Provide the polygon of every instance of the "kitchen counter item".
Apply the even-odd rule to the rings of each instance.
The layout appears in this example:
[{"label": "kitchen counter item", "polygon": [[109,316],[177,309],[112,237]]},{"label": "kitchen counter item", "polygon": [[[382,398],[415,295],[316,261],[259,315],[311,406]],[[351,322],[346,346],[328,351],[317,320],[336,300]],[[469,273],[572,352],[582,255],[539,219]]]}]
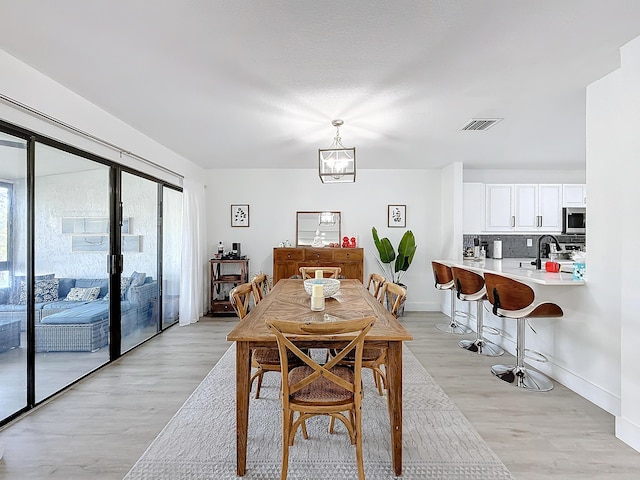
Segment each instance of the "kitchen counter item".
[{"label": "kitchen counter item", "polygon": [[493,243],[493,258],[497,259],[501,259],[503,258],[502,249],[502,241],[500,240],[495,240]]},{"label": "kitchen counter item", "polygon": [[551,272],[556,273],[560,271],[560,264],[556,262],[552,261],[549,261],[545,263],[545,269],[547,272]]}]

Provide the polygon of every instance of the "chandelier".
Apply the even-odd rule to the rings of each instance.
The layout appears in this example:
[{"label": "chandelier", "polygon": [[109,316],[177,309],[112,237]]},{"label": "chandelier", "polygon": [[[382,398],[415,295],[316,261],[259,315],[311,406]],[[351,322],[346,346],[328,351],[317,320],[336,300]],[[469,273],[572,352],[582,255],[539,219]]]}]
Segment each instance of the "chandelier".
[{"label": "chandelier", "polygon": [[342,144],[339,129],[344,123],[342,120],[337,119],[332,121],[332,125],[336,127],[336,135],[332,144],[329,148],[318,150],[319,154],[319,174],[320,178],[323,183],[346,183],[355,182],[356,170],[356,160],[355,147],[345,148]]}]

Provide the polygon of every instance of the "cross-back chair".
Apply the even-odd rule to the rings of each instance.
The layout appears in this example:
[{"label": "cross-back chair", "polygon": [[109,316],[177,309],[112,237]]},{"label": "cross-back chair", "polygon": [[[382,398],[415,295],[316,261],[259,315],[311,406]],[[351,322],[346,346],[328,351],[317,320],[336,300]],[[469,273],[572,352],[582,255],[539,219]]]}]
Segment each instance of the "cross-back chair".
[{"label": "cross-back chair", "polygon": [[368,278],[367,286],[367,290],[377,299],[381,301],[381,295],[382,287],[386,282],[386,278],[379,274],[371,273]]},{"label": "cross-back chair", "polygon": [[299,269],[302,279],[315,278],[315,270],[323,270],[323,278],[331,278],[338,279],[341,272],[341,267],[321,266],[323,267],[318,266],[314,267],[300,267]]},{"label": "cross-back chair", "polygon": [[407,291],[401,286],[391,282],[385,282],[382,287],[381,294],[381,301],[386,307],[389,312],[397,318],[398,317],[406,299]]},{"label": "cross-back chair", "polygon": [[[330,433],[332,433],[334,420],[338,419],[345,425],[351,441],[356,447],[356,457],[359,480],[365,480],[364,471],[362,445],[362,384],[361,379],[362,357],[365,337],[376,321],[375,316],[358,319],[324,323],[267,320],[266,325],[276,336],[282,368],[282,389],[281,396],[283,412],[282,433],[282,463],[281,480],[287,479],[289,447],[293,445],[296,432],[300,426],[304,438],[308,439],[305,423],[308,418],[318,415],[327,415],[331,417]],[[325,364],[318,363],[304,350],[297,346],[296,342],[324,340],[335,341],[338,334],[351,334],[355,337],[343,347],[336,350],[336,355]],[[355,362],[353,368],[338,364],[352,351],[355,351]],[[288,371],[289,361],[288,354],[293,354],[303,364]],[[347,418],[343,412],[348,412]]]},{"label": "cross-back chair", "polygon": [[[281,368],[279,357],[278,348],[273,348],[261,347],[252,350],[251,362],[256,371],[250,378],[250,391],[254,381],[257,377],[257,384],[255,398],[259,399],[264,373],[270,371],[279,372]],[[256,305],[265,298],[269,292],[271,287],[268,278],[267,274],[257,274],[251,282],[254,300]]]},{"label": "cross-back chair", "polygon": [[229,294],[229,299],[232,306],[238,317],[242,320],[249,312],[253,291],[252,283],[244,283],[232,288]]},{"label": "cross-back chair", "polygon": [[[386,374],[381,368],[386,362],[386,348],[365,348],[363,353],[362,364],[363,368],[371,369],[375,385],[378,391],[379,395],[383,395],[383,389],[387,389]],[[406,290],[398,285],[387,282],[385,278],[380,275],[375,274],[371,274],[369,278],[369,285],[372,283],[371,276],[376,275],[384,281],[379,288],[379,294],[375,297],[385,306],[385,300],[388,296],[387,308],[394,317],[398,317],[400,308],[403,304],[406,298]],[[345,358],[341,363],[345,365],[353,365],[354,361],[353,355],[349,354]],[[335,352],[331,349],[330,355],[334,356]],[[385,289],[388,284],[390,286]]]},{"label": "cross-back chair", "polygon": [[271,289],[271,285],[269,279],[267,275],[263,273],[254,276],[252,283],[251,281],[253,290],[254,300],[256,304],[263,300],[265,296],[269,293]]}]

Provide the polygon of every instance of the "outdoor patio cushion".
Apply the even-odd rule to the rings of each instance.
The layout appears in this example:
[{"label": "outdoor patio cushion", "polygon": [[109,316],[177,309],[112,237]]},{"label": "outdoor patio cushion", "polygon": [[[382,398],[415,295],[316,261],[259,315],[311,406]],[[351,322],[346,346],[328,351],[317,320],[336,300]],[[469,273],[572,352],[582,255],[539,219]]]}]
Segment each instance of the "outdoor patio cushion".
[{"label": "outdoor patio cushion", "polygon": [[42,324],[78,324],[93,323],[108,317],[109,311],[108,309],[109,305],[107,301],[94,301],[44,317],[41,321]]}]

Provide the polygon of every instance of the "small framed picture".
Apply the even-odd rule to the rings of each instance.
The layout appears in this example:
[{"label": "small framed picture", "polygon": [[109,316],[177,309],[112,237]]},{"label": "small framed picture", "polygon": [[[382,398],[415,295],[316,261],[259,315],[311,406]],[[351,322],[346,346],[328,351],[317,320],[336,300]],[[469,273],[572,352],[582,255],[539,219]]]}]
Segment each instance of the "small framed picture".
[{"label": "small framed picture", "polygon": [[249,204],[231,204],[231,227],[249,227],[249,219],[250,221],[249,212]]},{"label": "small framed picture", "polygon": [[388,227],[406,227],[406,205],[388,205]]}]

